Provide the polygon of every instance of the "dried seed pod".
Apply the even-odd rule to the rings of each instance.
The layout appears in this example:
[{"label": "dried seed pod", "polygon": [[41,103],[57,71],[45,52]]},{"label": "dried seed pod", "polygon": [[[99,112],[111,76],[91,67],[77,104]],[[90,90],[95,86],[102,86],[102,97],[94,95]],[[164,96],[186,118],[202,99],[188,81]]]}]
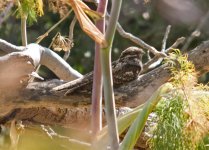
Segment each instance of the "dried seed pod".
[{"label": "dried seed pod", "polygon": [[71,49],[74,45],[73,40],[63,36],[59,33],[53,38],[52,45],[52,47],[54,51],[62,51],[60,50],[66,51],[70,51]]}]

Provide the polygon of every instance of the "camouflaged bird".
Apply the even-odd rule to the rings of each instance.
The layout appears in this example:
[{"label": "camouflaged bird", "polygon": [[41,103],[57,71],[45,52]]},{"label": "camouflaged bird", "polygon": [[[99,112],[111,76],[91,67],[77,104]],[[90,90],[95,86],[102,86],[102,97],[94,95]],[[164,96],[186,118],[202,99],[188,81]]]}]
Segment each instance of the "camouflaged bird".
[{"label": "camouflaged bird", "polygon": [[[113,62],[112,63],[112,67],[113,79],[114,87],[118,87],[126,83],[136,79],[140,74],[140,73],[143,69],[142,61],[142,57],[144,53],[143,50],[137,47],[129,47],[123,51],[120,56],[119,59]],[[57,87],[53,88],[53,91],[66,91],[66,94],[64,95],[67,95],[75,91],[78,91],[84,93],[91,93],[92,89],[93,77],[93,72],[89,72],[91,73],[87,74],[83,77],[70,82],[64,84]]]}]

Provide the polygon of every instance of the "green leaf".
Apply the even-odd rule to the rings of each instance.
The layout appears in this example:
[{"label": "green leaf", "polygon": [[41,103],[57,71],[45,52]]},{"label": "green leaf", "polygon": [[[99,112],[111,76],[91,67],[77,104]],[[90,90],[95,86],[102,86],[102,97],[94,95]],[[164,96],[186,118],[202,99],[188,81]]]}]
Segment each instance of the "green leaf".
[{"label": "green leaf", "polygon": [[152,95],[152,96],[145,104],[143,107],[142,111],[138,115],[136,119],[133,124],[132,124],[120,146],[120,150],[128,150],[133,149],[133,148],[137,141],[144,127],[149,114],[150,114],[155,107],[156,105],[162,97],[163,94],[167,93],[172,89],[172,85],[168,83],[167,83],[163,85]]}]

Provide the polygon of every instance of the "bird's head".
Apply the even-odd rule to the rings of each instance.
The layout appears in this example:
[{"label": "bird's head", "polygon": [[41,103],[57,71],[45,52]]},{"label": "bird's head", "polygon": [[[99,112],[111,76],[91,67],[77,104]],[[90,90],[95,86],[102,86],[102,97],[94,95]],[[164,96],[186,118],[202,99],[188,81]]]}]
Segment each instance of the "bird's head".
[{"label": "bird's head", "polygon": [[129,47],[122,52],[119,58],[119,59],[123,59],[125,57],[137,57],[141,60],[143,55],[146,53],[140,48],[132,46],[133,47]]}]

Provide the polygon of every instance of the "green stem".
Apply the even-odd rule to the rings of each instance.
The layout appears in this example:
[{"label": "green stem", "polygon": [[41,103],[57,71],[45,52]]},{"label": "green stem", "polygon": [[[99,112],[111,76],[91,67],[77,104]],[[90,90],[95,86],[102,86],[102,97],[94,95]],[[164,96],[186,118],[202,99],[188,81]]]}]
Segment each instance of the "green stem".
[{"label": "green stem", "polygon": [[106,41],[108,42],[108,46],[104,48],[102,48],[102,55],[101,59],[102,65],[102,71],[104,83],[104,92],[105,104],[106,114],[108,129],[110,143],[111,149],[115,150],[119,149],[119,141],[117,125],[116,121],[115,102],[113,88],[112,68],[111,67],[111,50],[114,37],[117,23],[119,16],[120,11],[122,2],[122,0],[116,0],[112,1],[112,7],[111,11],[109,24],[107,28],[107,31],[105,35]]},{"label": "green stem", "polygon": [[[96,136],[98,132],[102,129],[102,80],[101,61],[101,54],[100,45],[96,43],[95,45],[95,49],[94,66],[94,73],[93,82],[92,101],[92,115],[91,122],[92,132],[93,136]],[[105,0],[101,0],[98,5],[97,12],[101,13],[105,15],[106,14],[107,2],[109,1]],[[97,21],[96,23],[96,27],[103,33],[105,32],[105,18],[101,18],[103,19]]]},{"label": "green stem", "polygon": [[22,42],[22,46],[26,46],[27,44],[27,27],[26,23],[27,19],[27,15],[25,14],[24,13],[21,17],[21,32]]}]

